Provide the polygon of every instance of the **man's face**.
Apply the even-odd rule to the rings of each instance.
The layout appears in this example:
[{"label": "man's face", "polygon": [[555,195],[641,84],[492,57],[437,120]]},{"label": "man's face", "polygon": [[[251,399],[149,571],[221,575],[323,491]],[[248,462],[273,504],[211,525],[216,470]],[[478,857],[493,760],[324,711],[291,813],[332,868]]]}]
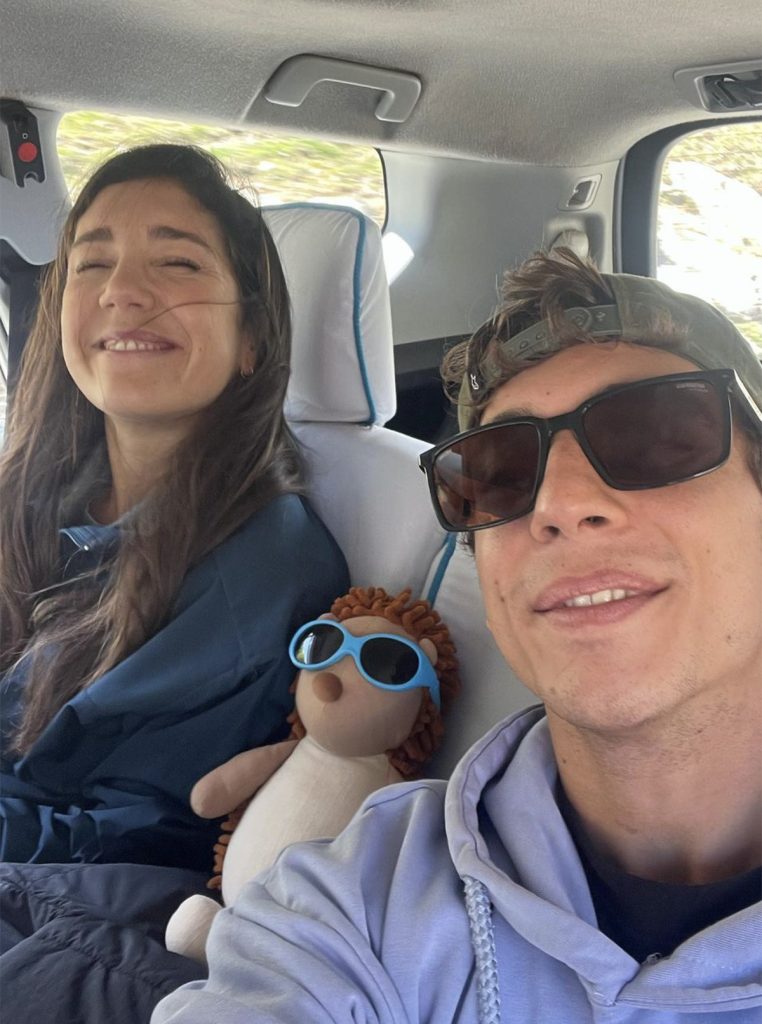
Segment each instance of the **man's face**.
[{"label": "man's face", "polygon": [[[709,700],[708,707],[743,706],[762,682],[762,495],[745,459],[745,439],[736,433],[731,457],[723,467],[696,480],[645,491],[617,491],[607,486],[590,465],[571,432],[563,431],[554,440],[534,510],[521,519],[476,533],[475,554],[490,628],[503,655],[524,682],[544,701],[550,714],[580,728],[606,731],[630,728],[665,715],[691,702]],[[518,374],[497,391],[482,416],[483,425],[516,409],[545,418],[566,412],[608,386],[696,368],[687,360],[666,351],[621,343],[576,346]],[[583,604],[589,594],[595,603]]]}]

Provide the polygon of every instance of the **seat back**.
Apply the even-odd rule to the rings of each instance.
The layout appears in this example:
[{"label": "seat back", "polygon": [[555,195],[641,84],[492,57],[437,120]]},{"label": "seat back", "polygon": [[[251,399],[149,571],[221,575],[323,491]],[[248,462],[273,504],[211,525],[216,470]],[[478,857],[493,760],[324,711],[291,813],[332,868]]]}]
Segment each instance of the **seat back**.
[{"label": "seat back", "polygon": [[466,750],[496,723],[510,714],[537,702],[537,698],[524,686],[506,663],[488,628],[473,555],[452,533],[445,548],[435,561],[426,588],[427,594],[449,628],[458,652],[462,689],[446,724],[445,734],[441,746],[426,769],[431,775],[447,778]]},{"label": "seat back", "polygon": [[421,595],[431,564],[444,542],[444,534],[435,519],[417,462],[425,443],[383,427],[395,413],[396,397],[390,305],[379,227],[362,214],[348,208],[310,204],[288,204],[263,211],[282,259],[292,301],[293,319],[292,374],[286,402],[286,416],[304,448],[311,473],[311,501],[345,553],[353,585],[379,585],[394,593],[409,585],[415,596]]}]

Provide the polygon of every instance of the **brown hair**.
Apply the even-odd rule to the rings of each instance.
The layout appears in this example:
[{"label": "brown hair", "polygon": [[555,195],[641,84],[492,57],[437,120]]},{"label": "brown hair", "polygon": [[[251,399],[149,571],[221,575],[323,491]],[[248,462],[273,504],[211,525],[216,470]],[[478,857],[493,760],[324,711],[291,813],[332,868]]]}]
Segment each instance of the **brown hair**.
[{"label": "brown hair", "polygon": [[[289,373],[291,330],[288,292],[277,251],[259,210],[229,185],[225,170],[213,156],[190,146],[150,145],[118,154],[97,170],[84,187],[65,222],[56,258],[44,276],[36,318],[24,353],[0,467],[0,672],[23,658],[26,671],[24,716],[14,741],[18,751],[26,751],[66,701],[129,655],[165,624],[186,572],[276,495],[303,489],[303,463],[283,417],[283,405]],[[80,394],[62,359],[60,320],[69,253],[79,220],[103,189],[126,181],[172,179],[217,219],[239,289],[241,328],[253,338],[256,372],[249,377],[236,376],[199,419],[191,435],[176,450],[161,485],[124,518],[118,550],[101,567],[62,589],[59,583],[59,536],[62,502],[95,450],[105,444],[104,415]]]},{"label": "brown hair", "polygon": [[[340,621],[363,616],[381,617],[403,628],[407,634],[417,641],[427,637],[434,645],[437,652],[435,671],[439,680],[442,712],[446,712],[460,688],[456,650],[447,627],[427,600],[410,601],[411,589],[406,589],[395,596],[391,596],[381,587],[362,588],[353,586],[348,593],[334,601],[330,611]],[[390,762],[405,779],[419,775],[421,767],[437,750],[443,734],[442,715],[432,700],[428,690],[424,690],[423,700],[409,737],[400,747],[386,752]],[[307,734],[296,710],[288,718],[294,737],[301,739]]]},{"label": "brown hair", "polygon": [[[502,385],[529,366],[550,356],[544,354],[539,357],[506,356],[501,344],[534,324],[546,320],[561,350],[580,343],[596,343],[597,339],[565,317],[566,309],[612,303],[616,300],[609,284],[592,261],[582,259],[569,249],[561,247],[550,252],[538,251],[513,270],[505,273],[501,291],[501,302],[490,319],[467,340],[456,345],[446,353],[442,366],[442,375],[446,391],[453,402],[468,409],[469,426],[477,426],[489,401]],[[643,330],[656,348],[682,353],[687,328],[677,324],[662,310],[654,308]],[[748,461],[753,474],[762,488],[762,438],[748,426],[744,419],[738,423],[751,440],[748,446]],[[463,379],[472,375],[481,386],[466,397]]]}]

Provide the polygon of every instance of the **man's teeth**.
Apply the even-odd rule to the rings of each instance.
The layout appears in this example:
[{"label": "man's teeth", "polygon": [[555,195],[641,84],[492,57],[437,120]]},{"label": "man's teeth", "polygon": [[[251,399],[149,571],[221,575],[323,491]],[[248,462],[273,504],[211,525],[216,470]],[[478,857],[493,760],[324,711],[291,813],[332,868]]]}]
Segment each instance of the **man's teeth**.
[{"label": "man's teeth", "polygon": [[608,589],[588,594],[580,595],[563,602],[563,607],[582,607],[605,604],[615,601],[619,601],[632,596],[637,596],[638,592],[624,589]]},{"label": "man's teeth", "polygon": [[115,339],[113,340],[106,340],[103,344],[104,349],[110,351],[146,351],[163,350],[170,346],[160,343],[153,343],[145,341],[138,341],[134,339]]}]

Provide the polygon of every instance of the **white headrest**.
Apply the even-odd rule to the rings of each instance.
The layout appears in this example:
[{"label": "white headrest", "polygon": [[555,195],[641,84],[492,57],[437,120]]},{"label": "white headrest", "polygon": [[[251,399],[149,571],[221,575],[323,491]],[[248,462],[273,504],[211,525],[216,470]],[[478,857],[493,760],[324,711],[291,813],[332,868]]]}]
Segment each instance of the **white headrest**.
[{"label": "white headrest", "polygon": [[390,304],[378,225],[357,211],[344,207],[310,204],[289,204],[262,210],[281,257],[290,294],[293,316],[292,374],[286,400],[286,418],[296,422],[336,422],[385,424],[397,411]]}]

